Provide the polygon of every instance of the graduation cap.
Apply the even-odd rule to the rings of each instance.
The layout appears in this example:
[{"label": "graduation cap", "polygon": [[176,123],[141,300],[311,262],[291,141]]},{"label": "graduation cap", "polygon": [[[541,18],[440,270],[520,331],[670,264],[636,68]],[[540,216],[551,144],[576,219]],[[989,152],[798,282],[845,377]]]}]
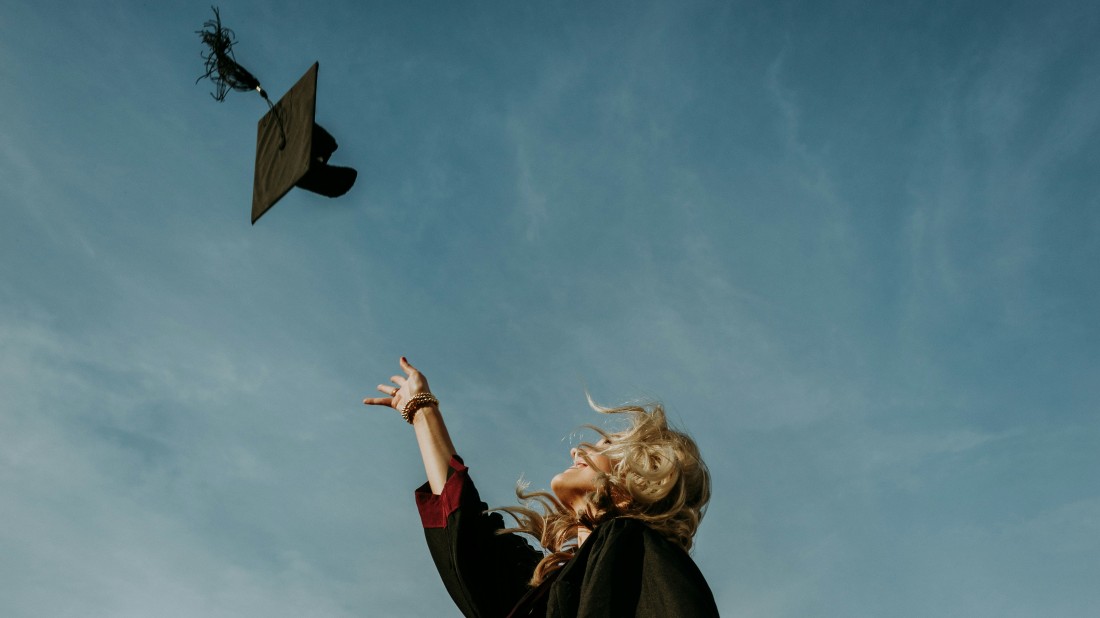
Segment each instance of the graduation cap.
[{"label": "graduation cap", "polygon": [[332,198],[345,194],[355,182],[358,173],[353,168],[328,165],[328,160],[338,146],[331,134],[315,122],[317,81],[319,64],[315,62],[293,87],[258,122],[256,157],[251,218],[253,223],[295,186]]},{"label": "graduation cap", "polygon": [[198,79],[209,78],[216,86],[215,100],[222,101],[230,90],[257,91],[268,104],[269,110],[258,122],[256,156],[251,219],[253,224],[295,186],[331,198],[345,194],[355,182],[358,173],[354,169],[327,165],[329,159],[338,146],[332,135],[315,122],[317,83],[319,64],[315,62],[289,91],[274,105],[257,79],[236,61],[232,49],[236,42],[232,30],[222,26],[218,9],[214,6],[215,20],[207,21],[199,33],[210,51],[203,55],[207,72]]}]

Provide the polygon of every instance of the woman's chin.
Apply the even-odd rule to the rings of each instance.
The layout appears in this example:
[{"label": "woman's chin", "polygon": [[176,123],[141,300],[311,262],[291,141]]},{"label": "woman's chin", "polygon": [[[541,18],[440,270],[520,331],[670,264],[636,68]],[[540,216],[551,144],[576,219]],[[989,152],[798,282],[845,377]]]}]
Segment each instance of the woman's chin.
[{"label": "woman's chin", "polygon": [[557,475],[551,480],[550,489],[560,502],[564,504],[569,504],[579,494],[585,493],[572,484],[564,472]]},{"label": "woman's chin", "polygon": [[550,487],[552,492],[560,498],[561,491],[567,484],[563,478],[563,474],[559,474],[553,477],[550,483]]}]

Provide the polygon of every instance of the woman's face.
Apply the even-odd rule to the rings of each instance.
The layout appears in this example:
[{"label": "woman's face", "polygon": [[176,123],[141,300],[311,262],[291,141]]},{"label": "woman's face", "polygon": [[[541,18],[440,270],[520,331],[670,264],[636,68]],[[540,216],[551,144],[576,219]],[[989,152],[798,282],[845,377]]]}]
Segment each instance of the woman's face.
[{"label": "woman's face", "polygon": [[551,488],[557,497],[564,505],[574,508],[579,507],[585,494],[595,490],[599,472],[609,473],[611,469],[611,460],[599,451],[609,443],[604,439],[595,445],[596,449],[587,452],[588,461],[584,460],[585,451],[580,448],[574,448],[569,451],[574,465],[554,477],[551,482]]}]

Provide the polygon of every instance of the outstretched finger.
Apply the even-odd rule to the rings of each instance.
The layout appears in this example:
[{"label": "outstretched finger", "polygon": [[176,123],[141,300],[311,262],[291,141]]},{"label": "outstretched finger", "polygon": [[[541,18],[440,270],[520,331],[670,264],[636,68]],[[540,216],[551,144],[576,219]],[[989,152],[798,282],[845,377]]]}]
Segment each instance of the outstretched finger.
[{"label": "outstretched finger", "polygon": [[392,407],[393,397],[382,397],[380,398],[365,398],[363,401],[364,404],[369,405],[374,405]]},{"label": "outstretched finger", "polygon": [[[399,387],[403,386],[407,379],[406,377],[402,376],[398,376],[394,375],[396,376],[391,376],[390,380]],[[392,387],[386,387],[391,389]]]},{"label": "outstretched finger", "polygon": [[413,372],[417,371],[415,367],[412,366],[404,356],[402,356],[399,361],[402,369],[406,374],[411,376]]}]

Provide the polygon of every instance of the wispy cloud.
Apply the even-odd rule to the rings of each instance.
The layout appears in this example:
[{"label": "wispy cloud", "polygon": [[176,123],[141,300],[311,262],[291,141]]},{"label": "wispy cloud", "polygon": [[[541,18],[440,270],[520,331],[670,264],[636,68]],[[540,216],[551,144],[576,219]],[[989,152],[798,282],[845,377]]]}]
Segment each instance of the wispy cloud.
[{"label": "wispy cloud", "polygon": [[524,236],[529,243],[539,241],[540,228],[544,225],[548,215],[546,194],[537,188],[535,172],[532,167],[530,148],[532,140],[526,134],[525,123],[513,117],[509,119],[508,129],[516,148],[515,156],[517,168],[517,190],[521,217],[525,222]]}]

